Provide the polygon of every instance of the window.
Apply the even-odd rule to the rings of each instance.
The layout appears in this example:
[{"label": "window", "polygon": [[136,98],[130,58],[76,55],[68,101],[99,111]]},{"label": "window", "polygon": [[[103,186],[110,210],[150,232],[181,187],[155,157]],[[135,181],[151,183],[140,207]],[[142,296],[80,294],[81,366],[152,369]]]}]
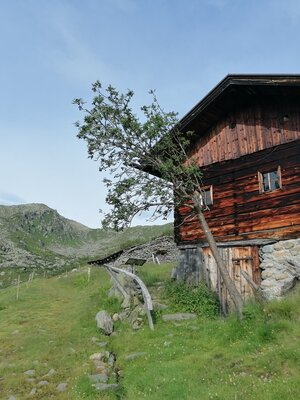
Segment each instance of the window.
[{"label": "window", "polygon": [[209,208],[207,207],[213,204],[213,191],[212,186],[208,186],[210,187],[205,187],[201,189],[201,202],[203,206],[204,210],[205,209]]},{"label": "window", "polygon": [[278,189],[282,188],[281,177],[281,171],[280,166],[275,170],[261,173],[261,172],[258,173],[259,183],[259,187],[260,193],[270,192]]}]

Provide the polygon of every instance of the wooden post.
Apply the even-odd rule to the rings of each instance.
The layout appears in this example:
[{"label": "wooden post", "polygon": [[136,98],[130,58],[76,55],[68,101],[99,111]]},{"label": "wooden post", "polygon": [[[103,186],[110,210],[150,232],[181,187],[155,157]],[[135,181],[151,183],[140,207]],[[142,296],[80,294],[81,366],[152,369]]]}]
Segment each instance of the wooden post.
[{"label": "wooden post", "polygon": [[88,282],[90,282],[91,269],[89,266],[87,271],[88,277]]},{"label": "wooden post", "polygon": [[115,283],[117,288],[126,300],[127,299],[130,297],[129,295],[121,284],[116,275],[116,274],[111,271],[111,267],[105,266],[106,269],[109,274]]},{"label": "wooden post", "polygon": [[20,275],[18,275],[17,282],[17,296],[16,294],[17,301],[19,299],[19,295],[20,283]]}]

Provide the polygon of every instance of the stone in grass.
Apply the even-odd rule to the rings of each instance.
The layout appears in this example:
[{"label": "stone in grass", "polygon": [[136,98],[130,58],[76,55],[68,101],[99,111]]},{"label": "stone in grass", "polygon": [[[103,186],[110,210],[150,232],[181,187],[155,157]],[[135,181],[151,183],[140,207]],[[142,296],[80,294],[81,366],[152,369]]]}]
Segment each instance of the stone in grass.
[{"label": "stone in grass", "polygon": [[107,383],[109,378],[107,374],[101,373],[99,374],[97,374],[89,375],[89,378],[92,383]]},{"label": "stone in grass", "polygon": [[163,322],[164,321],[179,321],[195,319],[197,317],[196,314],[192,313],[177,313],[173,314],[168,314],[162,315]]},{"label": "stone in grass", "polygon": [[45,377],[49,377],[53,375],[53,373],[54,375],[56,371],[54,370],[56,369],[51,368],[48,372],[48,373],[43,376]]},{"label": "stone in grass", "polygon": [[8,399],[9,400],[17,400],[17,398],[15,396],[11,395],[10,395]]},{"label": "stone in grass", "polygon": [[42,380],[38,382],[38,385],[41,386],[45,386],[49,384],[50,383],[46,380]]},{"label": "stone in grass", "polygon": [[65,382],[61,382],[63,383],[58,384],[56,388],[56,389],[58,392],[62,392],[66,390],[67,386],[67,383]]},{"label": "stone in grass", "polygon": [[33,368],[32,370],[28,370],[23,373],[26,375],[31,376],[35,375],[35,371]]},{"label": "stone in grass", "polygon": [[97,323],[97,327],[105,334],[107,335],[111,335],[113,331],[113,322],[110,316],[106,311],[103,310],[97,313],[95,318]]},{"label": "stone in grass", "polygon": [[94,384],[93,383],[93,387],[97,390],[102,391],[110,390],[114,390],[118,389],[119,385],[117,384],[98,383]]}]

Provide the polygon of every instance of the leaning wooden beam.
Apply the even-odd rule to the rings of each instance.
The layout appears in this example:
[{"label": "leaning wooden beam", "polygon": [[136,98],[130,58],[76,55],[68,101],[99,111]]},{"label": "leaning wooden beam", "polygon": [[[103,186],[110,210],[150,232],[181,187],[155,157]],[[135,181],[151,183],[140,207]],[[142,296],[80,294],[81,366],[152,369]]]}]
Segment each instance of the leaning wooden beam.
[{"label": "leaning wooden beam", "polygon": [[262,295],[260,287],[256,284],[246,271],[242,270],[240,272],[241,274],[246,280],[252,288],[253,290],[254,295],[258,302],[260,302],[260,303],[264,301],[263,295]]},{"label": "leaning wooden beam", "polygon": [[110,267],[105,266],[106,269],[109,274],[113,280],[117,288],[120,292],[123,295],[124,299],[128,299],[130,296],[126,291],[118,279],[115,273],[113,273],[110,269]]},{"label": "leaning wooden beam", "polygon": [[151,310],[153,310],[153,305],[152,301],[151,296],[146,286],[140,278],[136,275],[126,270],[115,267],[105,265],[105,268],[114,272],[120,273],[124,273],[126,275],[130,277],[140,286],[143,296],[146,313],[148,320],[149,326],[151,330],[154,330],[154,327],[152,318],[151,314]]}]

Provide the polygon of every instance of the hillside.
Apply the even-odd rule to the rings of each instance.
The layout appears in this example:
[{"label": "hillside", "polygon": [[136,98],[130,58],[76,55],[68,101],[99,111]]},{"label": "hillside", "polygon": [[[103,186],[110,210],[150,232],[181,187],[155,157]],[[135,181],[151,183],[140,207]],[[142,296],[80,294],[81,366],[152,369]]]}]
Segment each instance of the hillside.
[{"label": "hillside", "polygon": [[[172,265],[156,265],[146,264],[138,270],[151,292],[160,298],[167,308],[154,313],[155,321],[154,331],[150,331],[146,319],[142,328],[136,331],[126,322],[115,322],[115,336],[105,336],[96,328],[95,315],[100,310],[108,310],[111,315],[119,311],[120,305],[117,299],[106,297],[110,286],[109,275],[101,268],[93,267],[89,281],[87,277],[87,268],[83,267],[79,271],[55,277],[34,279],[30,284],[21,284],[18,301],[16,297],[16,286],[0,290],[0,387],[1,399],[73,399],[138,400],[142,398],[154,400],[168,399],[181,400],[278,400],[284,398],[299,400],[300,382],[299,376],[300,360],[299,340],[300,334],[300,293],[298,289],[282,301],[271,302],[262,306],[250,304],[245,307],[245,320],[239,323],[234,316],[224,319],[214,315],[200,316],[195,319],[178,322],[164,322],[162,314],[187,310],[181,305],[182,293],[175,285],[173,301],[167,294],[168,278]],[[90,356],[108,351],[116,356],[115,367],[119,387],[116,392],[99,392],[92,386],[89,375],[96,373]]]},{"label": "hillside", "polygon": [[0,206],[0,269],[13,268],[49,270],[53,272],[72,267],[85,260],[97,257],[103,257],[115,251],[137,244],[145,243],[152,239],[172,232],[171,224],[160,226],[143,226],[134,227],[122,232],[106,231],[99,229],[91,229],[77,222],[65,218],[56,211],[43,204],[27,204],[14,206]]}]

